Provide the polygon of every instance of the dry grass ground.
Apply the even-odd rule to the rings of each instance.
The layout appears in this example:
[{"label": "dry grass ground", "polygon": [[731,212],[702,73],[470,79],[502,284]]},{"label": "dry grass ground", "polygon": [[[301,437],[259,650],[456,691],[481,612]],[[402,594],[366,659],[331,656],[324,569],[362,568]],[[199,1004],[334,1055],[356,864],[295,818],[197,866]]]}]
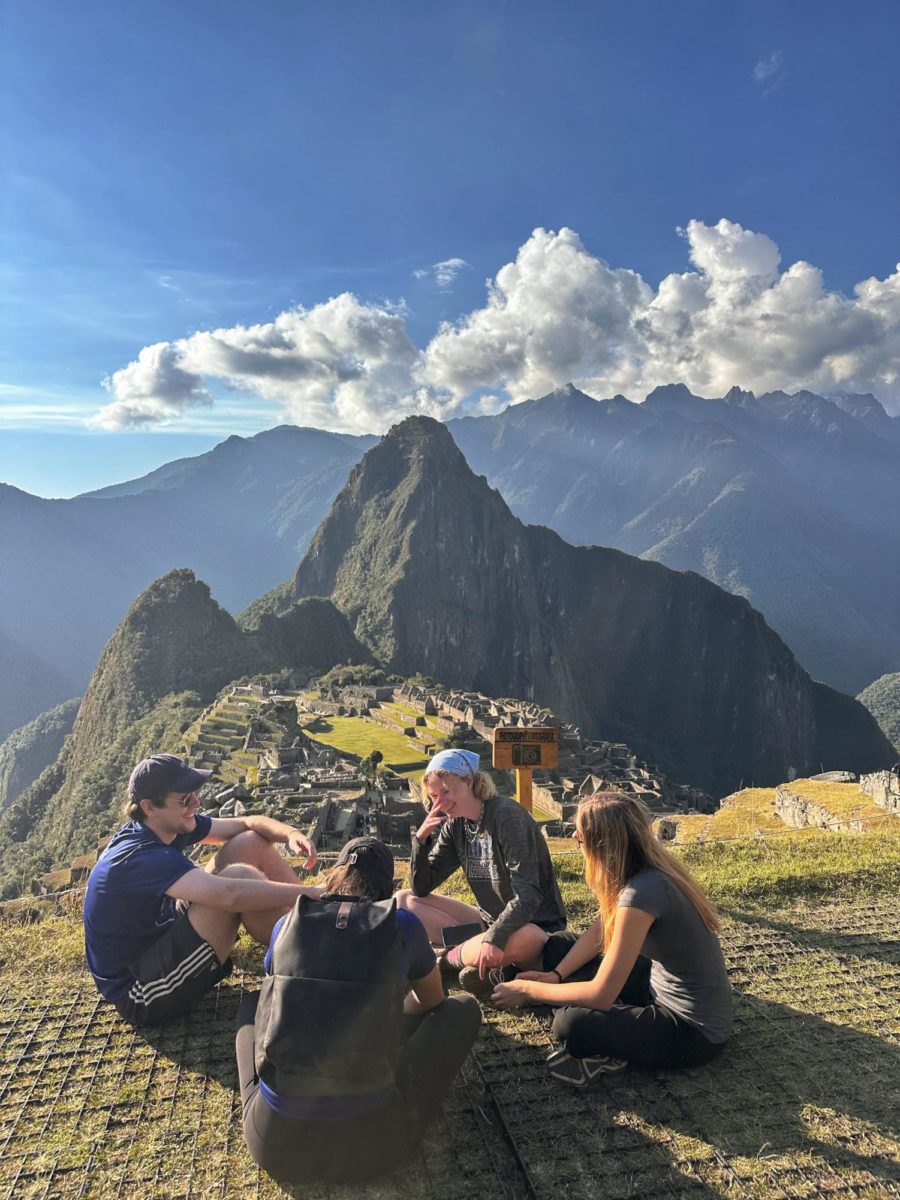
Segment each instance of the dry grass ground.
[{"label": "dry grass ground", "polygon": [[[302,1189],[304,1199],[423,1200],[648,1198],[863,1198],[900,1196],[900,942],[896,902],[900,849],[896,840],[823,834],[815,838],[691,846],[683,852],[720,902],[725,918],[724,945],[736,995],[736,1035],[722,1057],[700,1071],[627,1073],[586,1094],[566,1090],[545,1074],[549,1019],[544,1012],[491,1013],[441,1121],[409,1167],[363,1189]],[[82,964],[78,916],[0,930],[0,1197],[18,1200],[141,1198],[273,1198],[292,1194],[258,1171],[242,1145],[231,1032],[241,990],[258,984],[259,953],[242,945],[234,978],[211,995],[189,1020],[142,1036],[126,1028],[97,997]],[[592,911],[571,844],[560,843],[554,853],[574,925]]]}]

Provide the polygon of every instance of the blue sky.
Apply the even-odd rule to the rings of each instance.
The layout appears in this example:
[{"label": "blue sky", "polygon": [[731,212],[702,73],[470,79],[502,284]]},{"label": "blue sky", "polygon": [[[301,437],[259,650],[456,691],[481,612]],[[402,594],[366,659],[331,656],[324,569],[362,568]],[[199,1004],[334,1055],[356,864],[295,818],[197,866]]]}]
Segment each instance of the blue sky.
[{"label": "blue sky", "polygon": [[[375,432],[417,406],[436,415],[486,410],[575,378],[598,395],[624,389],[632,398],[695,361],[691,387],[715,396],[726,379],[750,387],[874,390],[891,411],[899,411],[896,265],[898,254],[897,5],[891,0],[860,3],[746,0],[559,3],[302,2],[109,4],[107,0],[4,0],[0,41],[0,479],[45,496],[66,495],[145,472],[161,462],[285,420]],[[762,320],[791,342],[757,361]],[[678,354],[687,313],[691,356]],[[854,287],[870,277],[882,283],[858,298]],[[721,345],[738,346],[723,364]]]}]

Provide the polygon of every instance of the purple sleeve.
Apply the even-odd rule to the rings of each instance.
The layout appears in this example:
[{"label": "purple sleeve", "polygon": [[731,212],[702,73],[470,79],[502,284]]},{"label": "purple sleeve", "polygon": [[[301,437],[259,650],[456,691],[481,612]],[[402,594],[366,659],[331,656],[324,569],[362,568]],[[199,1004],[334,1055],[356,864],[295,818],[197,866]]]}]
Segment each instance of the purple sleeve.
[{"label": "purple sleeve", "polygon": [[280,930],[282,925],[288,914],[283,915],[274,925],[270,938],[270,942],[264,958],[264,969],[267,974],[271,974],[271,961],[272,951],[276,937]]}]

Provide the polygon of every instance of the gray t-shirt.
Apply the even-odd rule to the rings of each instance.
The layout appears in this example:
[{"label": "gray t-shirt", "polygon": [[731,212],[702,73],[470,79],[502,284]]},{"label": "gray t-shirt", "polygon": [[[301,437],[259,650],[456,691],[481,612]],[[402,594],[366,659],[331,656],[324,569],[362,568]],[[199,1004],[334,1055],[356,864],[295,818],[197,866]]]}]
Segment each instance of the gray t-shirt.
[{"label": "gray t-shirt", "polygon": [[693,904],[672,879],[657,868],[647,867],[636,873],[625,886],[619,896],[618,908],[633,907],[651,914],[655,919],[646,936],[641,953],[651,960],[650,984],[654,997],[660,1004],[700,1030],[710,1042],[717,1044],[726,1041],[732,1030],[732,994],[718,937],[707,928]]},{"label": "gray t-shirt", "polygon": [[484,940],[503,949],[513,932],[532,922],[551,933],[566,927],[566,916],[547,845],[531,815],[514,800],[499,794],[486,800],[477,835],[470,838],[465,830],[468,822],[459,817],[447,820],[424,847],[413,834],[411,860],[411,887],[416,896],[427,896],[462,866],[488,930]]}]

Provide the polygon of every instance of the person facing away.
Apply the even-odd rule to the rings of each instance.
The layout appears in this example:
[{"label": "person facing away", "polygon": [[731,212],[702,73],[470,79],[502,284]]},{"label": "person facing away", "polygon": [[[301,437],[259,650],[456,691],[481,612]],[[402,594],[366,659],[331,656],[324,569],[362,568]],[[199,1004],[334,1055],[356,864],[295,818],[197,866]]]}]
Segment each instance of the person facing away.
[{"label": "person facing away", "polygon": [[422,923],[393,900],[394,859],[388,847],[373,837],[359,837],[345,844],[318,900],[302,899],[274,928],[265,965],[268,976],[260,992],[244,994],[238,1011],[236,1050],[246,1144],[256,1162],[280,1182],[295,1183],[312,1181],[357,1182],[397,1167],[413,1153],[438,1111],[477,1034],[482,1013],[472,996],[446,997],[436,960]]},{"label": "person facing away", "polygon": [[562,1046],[548,1058],[551,1075],[579,1087],[627,1065],[652,1068],[701,1065],[719,1054],[732,1031],[732,993],[718,936],[719,919],[713,906],[689,871],[654,838],[649,813],[637,799],[621,793],[599,792],[581,802],[577,812],[575,836],[583,855],[586,879],[599,904],[599,918],[576,939],[570,934],[556,934],[545,948],[542,971],[527,972],[496,987],[492,1000],[501,1009],[532,1003],[560,1006],[553,1023],[553,1035]]},{"label": "person facing away", "polygon": [[[158,753],[141,760],[132,771],[124,813],[126,819],[100,855],[88,878],[83,915],[87,963],[101,995],[115,1005],[122,1018],[136,1026],[167,1023],[192,1009],[203,994],[231,971],[230,953],[241,923],[259,943],[268,944],[272,926],[303,890],[290,866],[275,847],[284,842],[292,854],[304,856],[307,869],[316,864],[316,848],[304,834],[280,821],[257,815],[215,820],[200,812],[197,792],[213,772],[194,768],[172,754]],[[182,852],[195,844],[220,844],[220,848],[205,870],[197,868]]]},{"label": "person facing away", "polygon": [[[451,928],[468,926],[469,936],[442,956],[441,969],[446,976],[459,971],[459,986],[486,1000],[497,980],[512,976],[515,967],[539,966],[544,945],[551,933],[565,929],[566,916],[546,842],[531,815],[514,800],[497,794],[491,777],[480,770],[479,756],[471,751],[452,749],[438,752],[427,766],[423,781],[431,800],[431,809],[412,839],[410,890],[399,893],[398,902],[421,919],[433,943],[452,940]],[[474,894],[477,907],[449,897],[432,895],[435,889],[461,867]]]}]

